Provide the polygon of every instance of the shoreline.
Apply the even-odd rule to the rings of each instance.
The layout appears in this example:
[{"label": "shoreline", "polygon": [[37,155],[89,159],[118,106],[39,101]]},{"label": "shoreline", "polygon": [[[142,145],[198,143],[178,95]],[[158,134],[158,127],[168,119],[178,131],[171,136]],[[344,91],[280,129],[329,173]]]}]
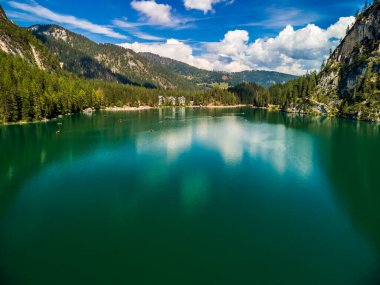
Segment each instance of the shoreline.
[{"label": "shoreline", "polygon": [[204,106],[200,105],[196,105],[192,106],[153,106],[155,107],[150,106],[130,107],[131,106],[115,107],[117,106],[111,107],[106,107],[105,109],[101,109],[101,111],[112,111],[116,112],[121,111],[135,111],[150,110],[154,109],[173,108],[183,108],[204,109],[216,109],[237,108],[241,108],[254,107],[251,105],[208,105]]},{"label": "shoreline", "polygon": [[[355,118],[350,118],[342,116],[332,115],[327,115],[304,112],[299,112],[287,110],[283,110],[278,107],[280,106],[272,105],[265,107],[260,107],[249,104],[250,105],[239,104],[241,105],[209,105],[203,106],[199,105],[189,106],[148,106],[132,107],[128,106],[120,107],[107,107],[103,109],[99,109],[98,111],[119,112],[138,111],[142,111],[158,109],[171,108],[199,109],[216,109],[249,108],[261,110],[265,110],[271,112],[280,112],[280,113],[301,115],[318,116],[320,117],[325,116],[332,118],[338,118],[351,121],[374,123],[380,124],[380,121],[372,120],[366,120]],[[29,121],[7,122],[0,122],[0,126],[11,126],[32,124],[47,123],[61,119],[67,116],[78,114],[84,114],[91,115],[95,110],[87,114],[84,109],[83,111],[73,114],[60,115],[56,117],[48,119],[47,118],[35,121]]]}]

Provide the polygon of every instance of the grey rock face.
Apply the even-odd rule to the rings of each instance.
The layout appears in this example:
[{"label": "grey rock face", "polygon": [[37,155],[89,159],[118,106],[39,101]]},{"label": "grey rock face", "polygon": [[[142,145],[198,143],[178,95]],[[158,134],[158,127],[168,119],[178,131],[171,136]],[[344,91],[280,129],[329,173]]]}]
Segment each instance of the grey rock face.
[{"label": "grey rock face", "polygon": [[364,77],[370,63],[373,62],[373,71],[378,73],[380,70],[380,3],[376,3],[366,11],[358,17],[356,22],[347,35],[329,58],[325,70],[322,71],[320,81],[320,94],[328,95],[334,92],[338,94],[340,98],[345,98],[353,93],[358,84]]}]

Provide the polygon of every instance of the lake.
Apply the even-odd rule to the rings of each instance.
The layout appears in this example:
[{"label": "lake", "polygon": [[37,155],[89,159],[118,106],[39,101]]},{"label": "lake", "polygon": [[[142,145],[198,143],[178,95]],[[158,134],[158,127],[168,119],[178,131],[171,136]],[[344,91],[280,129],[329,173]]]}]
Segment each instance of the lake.
[{"label": "lake", "polygon": [[375,285],[380,283],[380,128],[377,124],[329,118],[293,115],[246,108],[226,109],[193,109],[167,108],[135,112],[113,112],[99,111],[92,115],[75,115],[45,123],[0,127],[0,284],[8,285],[113,284],[182,284],[331,285]]}]

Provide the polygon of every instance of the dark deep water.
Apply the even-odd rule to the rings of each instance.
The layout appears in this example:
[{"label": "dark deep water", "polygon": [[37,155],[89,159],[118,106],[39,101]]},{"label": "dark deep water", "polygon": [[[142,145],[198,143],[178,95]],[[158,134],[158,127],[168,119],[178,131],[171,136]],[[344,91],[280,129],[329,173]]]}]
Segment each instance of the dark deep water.
[{"label": "dark deep water", "polygon": [[[380,285],[380,125],[335,119],[291,115],[250,109],[197,110],[187,109],[165,109],[138,112],[99,112],[92,116],[78,115],[60,119],[65,124],[59,127],[56,122],[0,127],[0,284],[8,285],[113,284],[180,284],[335,285]],[[60,128],[61,136],[55,133]]]}]

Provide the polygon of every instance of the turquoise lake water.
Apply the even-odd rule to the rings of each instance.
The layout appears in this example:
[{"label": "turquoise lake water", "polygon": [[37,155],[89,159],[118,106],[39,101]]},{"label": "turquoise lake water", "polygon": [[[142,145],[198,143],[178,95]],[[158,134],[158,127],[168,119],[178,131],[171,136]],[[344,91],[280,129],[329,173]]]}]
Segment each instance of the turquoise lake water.
[{"label": "turquoise lake water", "polygon": [[375,285],[380,283],[380,125],[336,119],[293,115],[246,108],[236,109],[190,109],[168,108],[136,112],[98,112],[91,116],[76,115],[45,123],[0,127],[0,284],[10,285],[81,284],[179,284],[336,285]]}]

